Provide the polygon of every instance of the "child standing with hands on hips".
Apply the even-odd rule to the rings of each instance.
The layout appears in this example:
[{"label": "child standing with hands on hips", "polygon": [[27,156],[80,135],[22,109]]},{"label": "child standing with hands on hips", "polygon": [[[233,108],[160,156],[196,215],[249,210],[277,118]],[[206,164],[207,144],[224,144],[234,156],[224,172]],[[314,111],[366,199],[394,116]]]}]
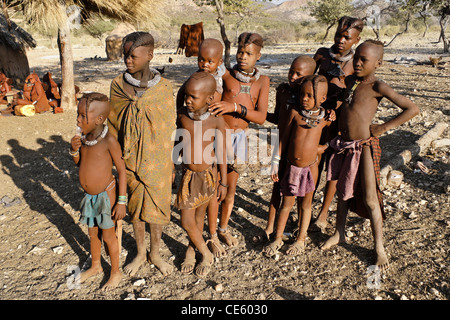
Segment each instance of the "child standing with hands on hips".
[{"label": "child standing with hands on hips", "polygon": [[[90,93],[83,96],[80,100],[78,106],[77,125],[81,133],[72,137],[70,154],[75,162],[79,167],[79,181],[86,194],[81,204],[81,222],[88,225],[91,245],[92,266],[80,274],[80,282],[84,282],[88,278],[102,272],[101,261],[101,244],[103,239],[107,246],[111,261],[111,274],[109,279],[102,289],[106,291],[117,286],[122,277],[119,267],[119,255],[120,251],[119,244],[115,231],[115,222],[124,218],[126,214],[127,197],[126,182],[126,172],[120,145],[114,136],[108,132],[108,127],[105,123],[110,111],[110,105],[107,96],[99,93]],[[119,176],[119,185],[117,191],[116,184],[116,179],[111,172],[114,163]]]},{"label": "child standing with hands on hips", "polygon": [[[382,229],[384,216],[382,195],[379,188],[381,151],[378,136],[408,121],[419,113],[419,108],[409,99],[393,90],[389,85],[375,77],[375,72],[382,64],[384,49],[383,43],[373,40],[368,40],[357,47],[353,60],[354,74],[346,78],[346,92],[340,115],[339,125],[340,134],[329,143],[334,152],[330,158],[327,180],[337,180],[336,188],[338,197],[338,202],[335,233],[320,247],[324,250],[345,241],[345,227],[347,214],[349,209],[361,216],[370,219],[374,241],[374,247],[376,255],[376,264],[382,271],[387,269],[389,265],[388,258],[384,247]],[[388,99],[402,110],[397,116],[381,124],[372,124],[379,103],[384,97]]]}]

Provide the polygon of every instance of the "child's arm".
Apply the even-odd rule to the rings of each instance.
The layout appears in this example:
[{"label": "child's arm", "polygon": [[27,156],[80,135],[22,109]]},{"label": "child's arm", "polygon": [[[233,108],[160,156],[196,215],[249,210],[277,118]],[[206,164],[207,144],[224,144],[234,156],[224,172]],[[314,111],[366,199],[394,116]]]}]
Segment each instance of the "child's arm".
[{"label": "child's arm", "polygon": [[393,90],[390,86],[385,83],[381,81],[377,81],[373,89],[383,97],[385,97],[396,105],[403,110],[399,115],[392,119],[384,123],[380,124],[372,124],[370,127],[371,134],[374,136],[379,136],[388,131],[395,128],[408,121],[419,114],[420,111],[416,104],[404,96],[400,94]]},{"label": "child's arm", "polygon": [[78,166],[80,161],[80,149],[82,144],[81,139],[82,138],[78,135],[75,135],[71,140],[71,149],[69,153],[72,157],[76,165]]},{"label": "child's arm", "polygon": [[279,181],[278,173],[279,165],[279,161],[281,160],[281,156],[283,153],[283,148],[288,145],[288,141],[290,136],[290,133],[292,129],[292,125],[294,116],[294,110],[290,110],[288,121],[282,137],[279,138],[279,141],[278,148],[275,147],[274,151],[274,155],[272,160],[272,164],[271,175],[273,181],[275,182]]},{"label": "child's arm", "polygon": [[280,106],[279,92],[279,88],[278,88],[276,96],[275,106],[274,111],[273,113],[267,113],[267,115],[266,120],[274,124],[278,124],[279,120]]},{"label": "child's arm", "polygon": [[221,117],[217,119],[217,125],[215,138],[216,140],[216,155],[221,179],[218,186],[217,191],[217,197],[219,203],[224,200],[227,193],[227,175],[226,142],[226,136],[225,123],[224,119]]},{"label": "child's arm", "polygon": [[[118,173],[119,186],[118,187],[118,196],[123,196],[127,197],[127,179],[125,163],[122,157],[122,151],[120,145],[113,135],[108,135],[108,145],[110,154],[113,160],[115,166]],[[126,204],[121,204],[116,202],[112,210],[112,216],[115,221],[121,220],[125,217],[126,213]]]},{"label": "child's arm", "polygon": [[[263,124],[265,121],[267,116],[270,81],[268,77],[265,76],[260,78],[262,82],[260,91],[258,95],[258,99],[256,104],[257,108],[253,110],[246,108],[247,110],[246,115],[242,116],[245,120],[259,124]],[[237,112],[239,116],[244,112],[242,106],[233,102],[225,101],[214,102],[209,108],[208,111],[210,111],[213,116],[219,116],[228,113]]]}]

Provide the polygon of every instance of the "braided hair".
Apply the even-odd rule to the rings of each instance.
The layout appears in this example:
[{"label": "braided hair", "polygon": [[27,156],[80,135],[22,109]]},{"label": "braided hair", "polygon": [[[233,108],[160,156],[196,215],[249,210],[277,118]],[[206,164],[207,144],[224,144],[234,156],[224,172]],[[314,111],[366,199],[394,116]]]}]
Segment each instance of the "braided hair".
[{"label": "braided hair", "polygon": [[238,39],[238,45],[241,47],[243,47],[247,45],[254,44],[257,46],[260,46],[258,47],[263,48],[263,38],[257,33],[253,33],[245,32],[241,34]]},{"label": "braided hair", "polygon": [[154,39],[153,37],[150,33],[146,32],[138,31],[129,34],[124,37],[122,41],[122,51],[124,51],[125,43],[130,42],[134,43],[133,44],[127,52],[124,52],[125,58],[129,56],[134,49],[138,47],[143,46],[151,48],[153,51],[154,45]]},{"label": "braided hair", "polygon": [[359,31],[360,32],[362,32],[364,27],[364,21],[358,18],[356,18],[348,16],[344,16],[339,19],[337,30],[341,32],[344,32],[349,30],[353,28]]},{"label": "braided hair", "polygon": [[313,87],[313,91],[315,103],[315,107],[320,107],[320,103],[317,96],[318,92],[318,87],[320,83],[324,83],[327,87],[328,89],[328,83],[326,78],[322,75],[310,75],[303,77],[300,83],[299,84],[299,89],[300,89],[302,85],[311,82]]},{"label": "braided hair", "polygon": [[88,124],[88,112],[90,104],[93,101],[97,101],[108,102],[109,100],[107,96],[101,93],[93,92],[88,92],[90,93],[85,93],[81,98],[80,100],[86,99],[86,121]]}]

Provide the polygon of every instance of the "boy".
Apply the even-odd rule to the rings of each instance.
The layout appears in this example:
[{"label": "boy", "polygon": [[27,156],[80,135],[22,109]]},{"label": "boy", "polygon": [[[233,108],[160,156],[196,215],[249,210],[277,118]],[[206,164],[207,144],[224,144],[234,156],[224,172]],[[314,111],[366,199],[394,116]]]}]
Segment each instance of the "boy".
[{"label": "boy", "polygon": [[[237,247],[238,241],[227,229],[234,203],[237,182],[239,175],[245,171],[247,158],[247,141],[246,132],[250,121],[259,124],[264,124],[267,115],[270,81],[268,77],[260,74],[259,70],[255,67],[256,62],[260,59],[263,40],[259,34],[245,32],[238,37],[238,49],[236,55],[237,64],[223,76],[223,90],[222,101],[213,103],[208,110],[215,116],[223,116],[227,126],[227,130],[231,131],[231,141],[227,141],[227,153],[230,153],[227,179],[229,185],[226,197],[221,207],[221,214],[218,232],[219,238],[230,247]],[[210,230],[215,230],[216,225],[210,226]]]},{"label": "boy", "polygon": [[[276,101],[274,113],[267,113],[267,121],[277,124],[278,132],[278,136],[282,137],[286,127],[286,122],[291,110],[294,106],[299,104],[298,93],[299,95],[299,84],[305,76],[312,75],[314,74],[316,63],[313,58],[303,55],[295,58],[292,63],[288,73],[288,82],[280,84],[276,90]],[[275,182],[273,186],[272,196],[270,201],[269,214],[265,230],[253,238],[253,243],[258,243],[267,241],[273,232],[276,213],[279,208],[281,200],[279,182]],[[282,154],[280,162],[282,166],[279,169],[279,176],[283,174],[285,159],[285,154]]]},{"label": "boy", "polygon": [[[146,260],[152,263],[160,270],[163,275],[168,275],[172,270],[172,266],[163,260],[159,253],[163,226],[170,222],[170,211],[172,188],[172,163],[171,159],[173,144],[171,140],[172,133],[176,128],[176,111],[174,102],[172,85],[169,81],[161,77],[160,73],[149,65],[153,57],[154,40],[151,34],[146,32],[134,32],[124,37],[122,45],[127,71],[116,77],[111,84],[111,99],[112,111],[108,118],[110,130],[117,136],[123,151],[123,156],[127,170],[127,184],[129,196],[128,209],[133,226],[137,247],[137,255],[131,263],[124,268],[125,272],[132,277]],[[147,222],[150,227],[150,252],[148,256],[145,241],[145,226]]]},{"label": "boy", "polygon": [[[213,102],[221,101],[223,90],[223,76],[229,72],[225,67],[223,63],[223,45],[218,39],[207,38],[202,43],[199,49],[198,58],[198,63],[199,71],[203,71],[212,75],[216,82],[216,88]],[[212,198],[208,206],[208,223],[210,234],[210,240],[208,244],[215,257],[222,257],[226,255],[226,252],[219,240],[216,230],[218,214],[218,205],[216,198]],[[185,84],[183,84],[179,90],[177,96],[177,108],[178,112],[184,109],[185,89]]]},{"label": "boy", "polygon": [[[323,105],[327,109],[334,109],[338,118],[339,108],[342,102],[339,97],[345,89],[345,78],[353,73],[353,57],[354,53],[353,46],[357,44],[360,40],[360,33],[363,31],[364,23],[361,19],[345,16],[339,20],[334,39],[334,45],[329,48],[319,48],[314,57],[317,63],[316,71],[327,78],[329,85],[327,100]],[[336,181],[327,181],[324,192],[324,198],[321,210],[313,226],[312,230],[319,230],[324,232],[327,226],[328,211],[336,191]],[[324,129],[323,136],[320,143],[328,142],[338,134],[338,120],[328,128]],[[319,172],[317,184],[319,183],[322,170],[330,155],[328,150],[321,159],[319,166]]]},{"label": "boy", "polygon": [[304,249],[307,232],[311,217],[312,198],[317,176],[318,155],[323,153],[328,145],[319,145],[321,135],[323,128],[331,123],[326,118],[325,109],[320,105],[326,100],[328,84],[325,77],[318,75],[304,77],[300,88],[299,99],[301,105],[291,109],[284,132],[279,144],[279,148],[273,157],[272,178],[275,183],[279,181],[278,171],[280,158],[286,148],[287,152],[286,159],[287,165],[284,175],[280,182],[280,191],[283,198],[275,232],[274,241],[263,250],[268,257],[276,254],[283,244],[283,234],[290,211],[294,204],[296,198],[298,199],[299,229],[297,240],[287,249],[287,254],[292,255],[298,254]]},{"label": "boy", "polygon": [[[179,111],[177,124],[179,128],[184,129],[181,142],[184,174],[182,180],[182,184],[179,189],[175,206],[181,210],[181,225],[187,231],[190,241],[186,252],[186,256],[181,269],[182,273],[189,273],[193,271],[195,264],[195,247],[202,255],[202,260],[195,270],[196,276],[205,277],[209,272],[215,256],[210,251],[202,236],[206,208],[211,201],[221,202],[224,198],[227,190],[226,157],[224,140],[225,136],[225,123],[223,117],[211,117],[207,109],[214,99],[214,94],[216,90],[216,82],[213,76],[206,72],[200,71],[193,74],[185,84],[185,107]],[[221,180],[217,181],[217,165],[219,165]],[[208,149],[214,143],[216,151],[212,150],[208,153]],[[215,132],[209,140],[206,136],[210,137],[210,131]]]},{"label": "boy", "polygon": [[[387,269],[389,264],[383,243],[382,226],[384,215],[381,194],[379,190],[379,160],[381,154],[378,137],[387,131],[397,127],[419,114],[419,109],[413,102],[396,92],[389,85],[375,78],[375,71],[381,66],[384,52],[384,45],[378,41],[369,40],[358,46],[353,60],[354,74],[346,79],[347,93],[342,107],[339,123],[340,135],[330,142],[330,146],[335,150],[330,160],[327,180],[337,180],[338,207],[335,234],[322,245],[322,251],[345,241],[344,233],[347,214],[349,209],[370,220],[373,234],[376,257],[376,264],[382,271]],[[371,124],[379,103],[384,96],[403,110],[398,116],[382,124]]]},{"label": "boy", "polygon": [[[107,96],[99,93],[90,93],[83,96],[80,100],[78,106],[77,126],[81,132],[72,138],[70,155],[79,167],[79,177],[80,183],[86,194],[81,204],[81,216],[80,221],[88,225],[91,244],[92,266],[80,274],[80,283],[98,273],[102,272],[101,261],[101,240],[105,241],[111,260],[111,273],[109,279],[102,289],[109,290],[117,286],[122,276],[119,267],[119,244],[115,231],[115,222],[124,218],[126,214],[126,174],[125,167],[120,146],[114,136],[108,132],[108,127],[104,123],[110,111],[110,106]],[[116,180],[112,173],[113,162],[116,167],[119,176],[118,201],[116,201]]]}]

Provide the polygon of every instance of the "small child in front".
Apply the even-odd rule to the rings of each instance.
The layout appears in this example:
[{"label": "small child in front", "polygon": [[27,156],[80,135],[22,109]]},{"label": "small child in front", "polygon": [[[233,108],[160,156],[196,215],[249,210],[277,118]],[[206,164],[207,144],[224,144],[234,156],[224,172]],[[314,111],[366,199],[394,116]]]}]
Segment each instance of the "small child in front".
[{"label": "small child in front", "polygon": [[[71,149],[70,154],[75,162],[79,167],[79,181],[86,194],[81,203],[81,213],[80,222],[88,225],[91,245],[92,266],[80,274],[80,283],[94,275],[103,271],[101,265],[101,248],[102,238],[105,242],[111,259],[111,273],[109,279],[102,289],[109,290],[117,286],[122,276],[119,266],[119,244],[115,231],[115,222],[124,218],[126,214],[127,197],[126,182],[126,172],[120,145],[113,135],[108,132],[108,127],[105,123],[110,111],[110,104],[107,96],[99,93],[90,93],[84,95],[80,100],[78,106],[77,125],[82,134],[74,136],[71,140]],[[119,182],[118,192],[116,186],[116,179],[112,173],[113,163],[117,169]],[[118,193],[118,200],[115,200]]]},{"label": "small child in front", "polygon": [[[223,117],[213,117],[207,109],[214,99],[214,93],[216,89],[216,82],[213,76],[206,72],[201,71],[193,74],[186,83],[184,88],[185,96],[185,107],[178,112],[177,126],[181,135],[181,142],[182,162],[184,173],[176,200],[176,207],[181,210],[181,225],[186,231],[190,239],[185,258],[180,270],[184,273],[189,273],[193,271],[195,266],[195,247],[202,254],[202,260],[195,269],[195,274],[200,277],[206,276],[210,271],[214,258],[202,236],[206,209],[211,201],[221,202],[225,197],[227,190],[227,170],[225,146],[225,123]],[[217,179],[217,165],[220,172],[220,180]],[[178,143],[174,148],[179,148]]]},{"label": "small child in front", "polygon": [[[238,37],[238,47],[236,55],[236,65],[223,76],[223,88],[222,101],[213,103],[209,109],[213,116],[223,116],[227,130],[231,130],[231,141],[227,141],[227,152],[229,152],[229,163],[227,180],[229,185],[226,198],[222,203],[218,234],[220,240],[230,247],[236,247],[239,241],[233,236],[228,228],[228,224],[234,205],[234,200],[238,178],[246,170],[248,162],[248,152],[247,131],[250,121],[260,125],[265,122],[267,114],[270,84],[269,77],[261,74],[255,66],[261,55],[261,49],[263,45],[263,40],[260,34],[244,32]],[[209,227],[212,233],[216,225]]]},{"label": "small child in front", "polygon": [[[286,123],[291,109],[298,104],[299,84],[305,76],[312,75],[314,74],[316,63],[313,58],[306,55],[302,55],[295,58],[292,63],[288,73],[288,82],[280,84],[276,90],[276,101],[274,111],[275,112],[267,114],[267,121],[277,124],[278,132],[278,136],[281,138],[286,128]],[[279,182],[275,182],[273,186],[272,194],[269,207],[269,214],[265,230],[253,237],[253,243],[259,243],[268,241],[273,231],[275,220],[277,210],[278,211],[281,201],[280,189]],[[285,157],[285,153],[281,155],[279,175],[282,175],[284,171]]]},{"label": "small child in front", "polygon": [[[198,63],[199,71],[203,71],[212,75],[216,82],[216,88],[213,101],[210,103],[221,101],[223,90],[223,77],[229,73],[229,72],[223,63],[223,45],[219,40],[211,38],[206,38],[199,47],[198,58]],[[216,231],[219,205],[214,197],[210,200],[207,210],[208,224],[210,236],[210,240],[208,244],[211,250],[216,257],[222,257],[226,255],[226,251],[221,244]],[[185,91],[185,83],[180,88],[177,94],[177,110],[180,111],[184,109]]]},{"label": "small child in front", "polygon": [[[335,150],[329,162],[328,180],[337,180],[338,210],[337,208],[336,232],[320,247],[324,250],[345,241],[345,227],[347,214],[349,209],[361,216],[370,219],[374,241],[376,257],[376,264],[382,271],[387,269],[389,264],[383,243],[382,227],[384,216],[382,197],[379,188],[379,176],[381,151],[378,136],[408,121],[419,113],[419,109],[414,103],[404,96],[396,92],[388,85],[375,77],[375,72],[382,64],[384,49],[383,43],[368,39],[357,48],[353,59],[354,75],[346,77],[346,85],[347,89],[339,120],[340,135],[330,142],[330,147]],[[379,103],[383,97],[388,99],[403,111],[397,116],[381,124],[372,124]]]},{"label": "small child in front", "polygon": [[280,190],[282,197],[282,202],[276,227],[274,241],[263,250],[267,256],[274,256],[283,245],[283,234],[290,211],[294,204],[296,198],[298,199],[299,229],[297,240],[287,249],[287,254],[292,255],[298,254],[305,248],[305,241],[311,217],[312,198],[315,187],[315,179],[317,179],[318,158],[328,146],[319,144],[323,128],[331,123],[327,118],[325,110],[321,105],[326,99],[328,85],[325,77],[318,75],[304,77],[300,87],[299,98],[300,105],[292,108],[286,123],[286,128],[280,141],[278,150],[274,154],[272,164],[272,178],[274,182],[278,182],[279,161],[286,148],[287,153],[285,172],[280,182]]}]

